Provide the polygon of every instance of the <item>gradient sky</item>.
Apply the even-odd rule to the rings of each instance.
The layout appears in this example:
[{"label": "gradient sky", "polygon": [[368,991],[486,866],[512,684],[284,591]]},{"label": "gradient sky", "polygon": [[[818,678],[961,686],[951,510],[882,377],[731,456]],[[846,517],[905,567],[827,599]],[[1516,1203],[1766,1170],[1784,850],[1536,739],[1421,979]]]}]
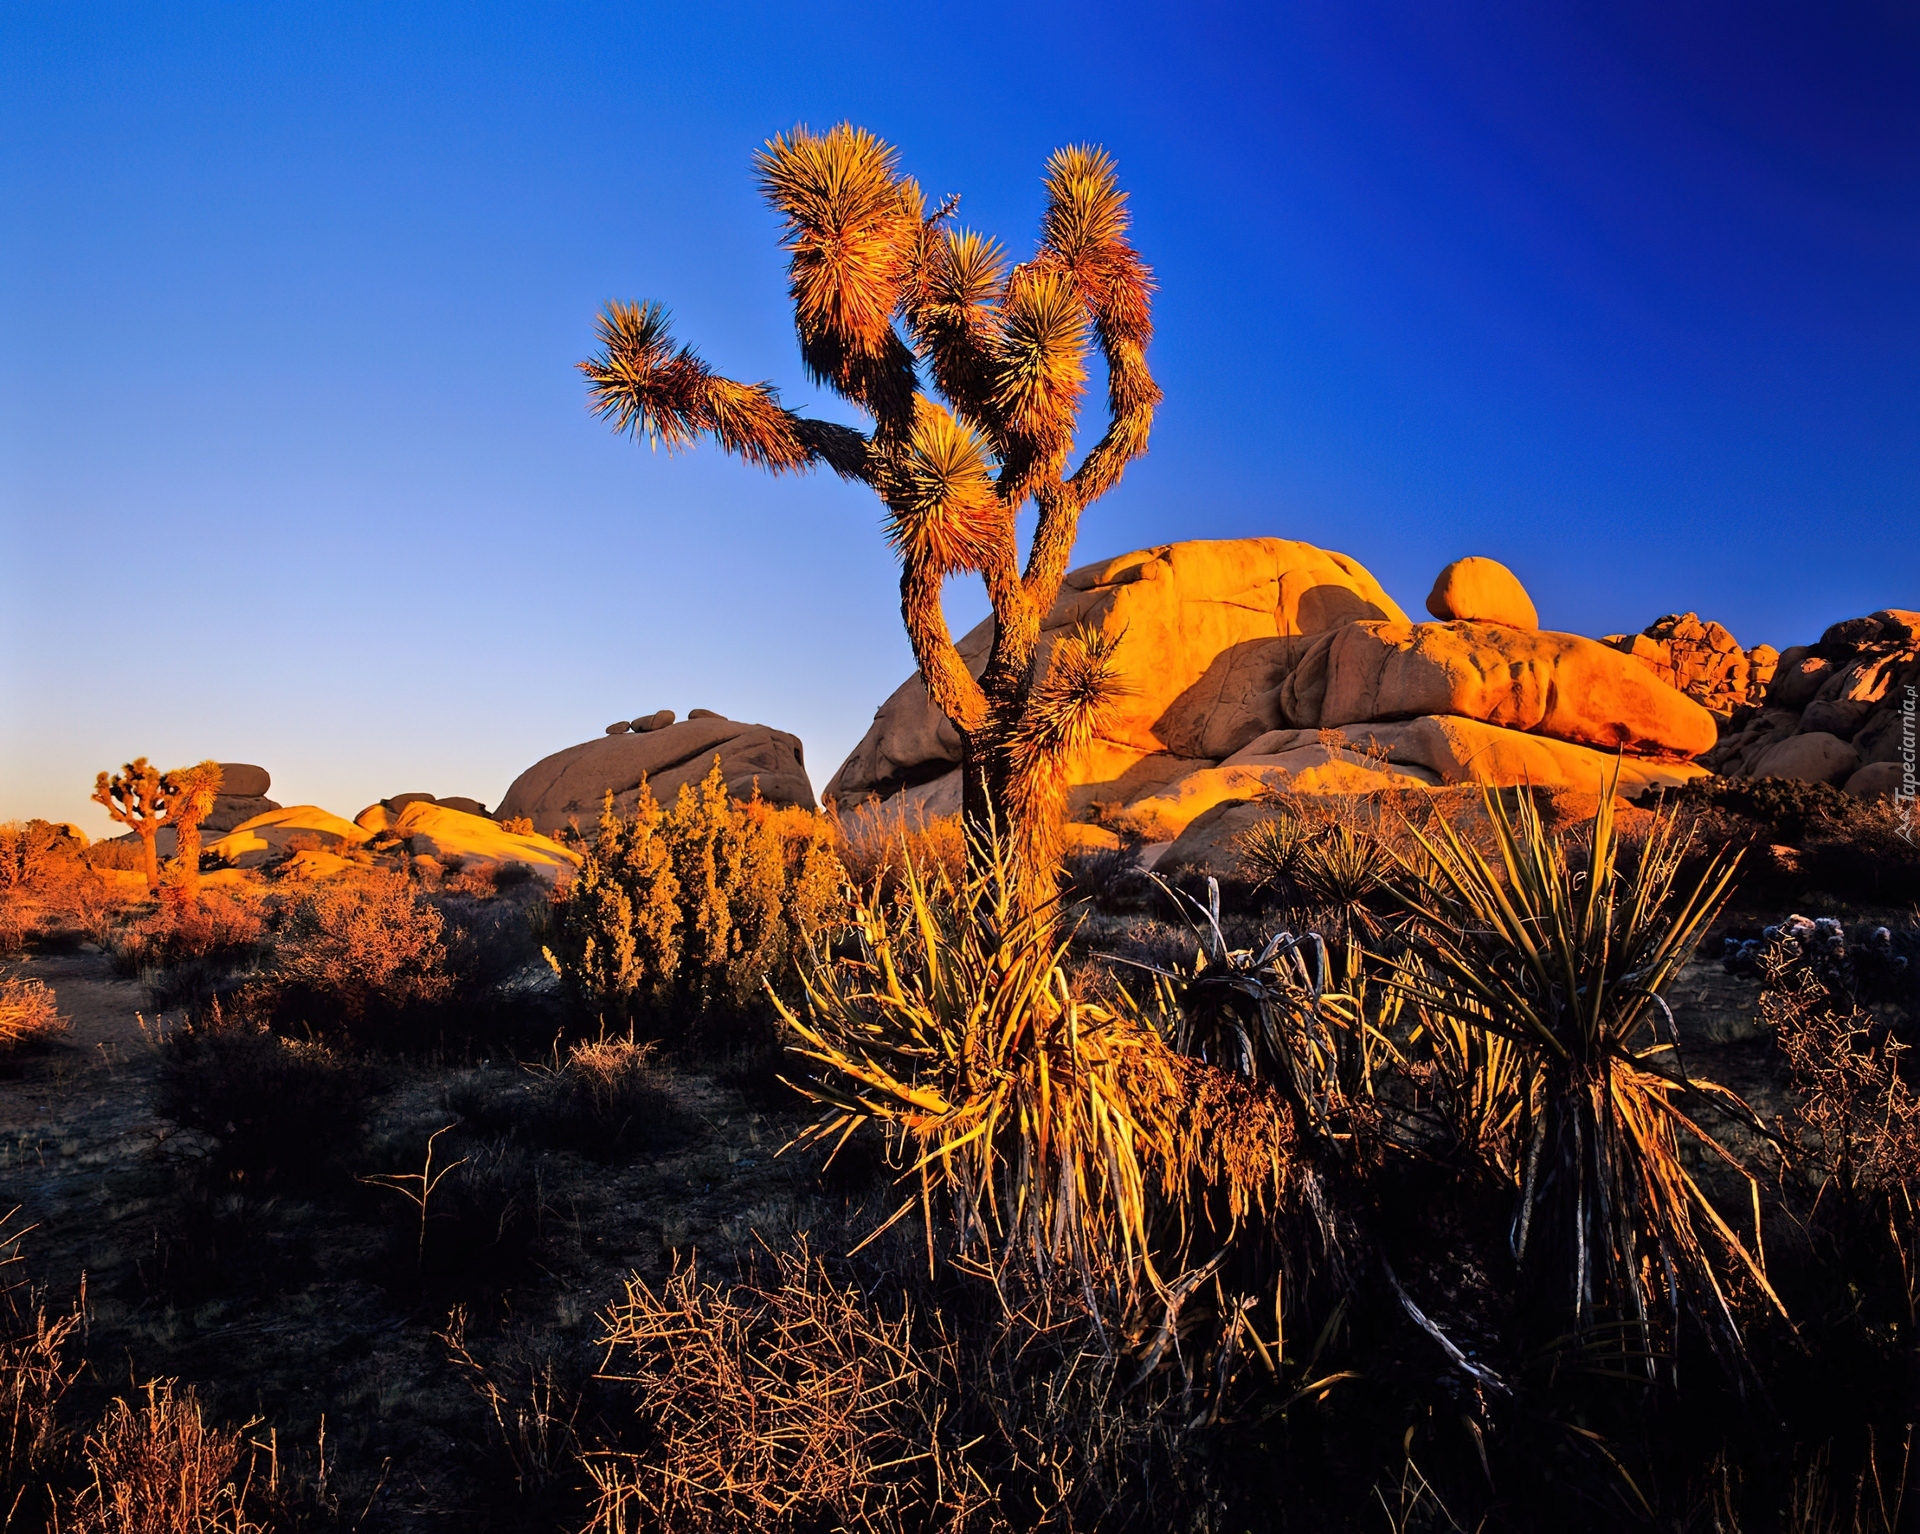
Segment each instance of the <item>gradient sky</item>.
[{"label": "gradient sky", "polygon": [[[1161,292],[1151,361],[1167,392],[1149,455],[1085,520],[1075,563],[1176,537],[1298,536],[1356,556],[1413,612],[1448,558],[1491,553],[1522,575],[1548,626],[1599,635],[1695,608],[1751,643],[1807,641],[1834,619],[1920,599],[1920,14],[1910,5],[1424,3],[1225,6],[101,6],[47,1],[0,8],[0,817],[40,814],[111,830],[87,796],[94,773],[142,752],[168,766],[208,756],[267,765],[277,799],[352,812],[411,789],[497,801],[518,770],[626,715],[699,706],[797,731],[821,785],[911,664],[875,500],[829,477],[771,481],[705,447],[674,458],[614,438],[587,414],[574,363],[606,298],[659,298],[717,368],[781,385],[790,404],[830,408],[800,371],[772,218],[754,194],[749,155],[772,132],[851,118],[895,143],[931,195],[962,192],[961,218],[1023,250],[1033,238],[1044,158],[1061,143],[1098,140],[1116,155]],[[953,593],[957,623],[985,611],[977,594]]]}]

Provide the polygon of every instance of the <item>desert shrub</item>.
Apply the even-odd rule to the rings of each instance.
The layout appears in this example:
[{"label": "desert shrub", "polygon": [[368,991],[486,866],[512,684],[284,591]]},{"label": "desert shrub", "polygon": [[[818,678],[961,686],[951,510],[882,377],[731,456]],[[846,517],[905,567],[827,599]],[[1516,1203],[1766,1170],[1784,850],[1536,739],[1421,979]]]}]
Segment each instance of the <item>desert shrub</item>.
[{"label": "desert shrub", "polygon": [[830,1272],[803,1244],[758,1259],[730,1285],[683,1264],[657,1289],[635,1275],[604,1317],[602,1379],[628,1388],[633,1419],[625,1442],[597,1444],[582,1456],[597,1496],[588,1534],[622,1534],[641,1527],[671,1531],[768,1530],[930,1531],[1199,1529],[1217,1527],[1219,1507],[1199,1463],[1182,1453],[1185,1418],[1154,1390],[1126,1390],[1131,1362],[1099,1335],[1076,1306],[951,1311],[877,1302],[860,1285]]},{"label": "desert shrub", "polygon": [[36,979],[13,977],[0,979],[0,1055],[45,1043],[66,1031],[68,1024],[59,1013],[54,993],[45,983]]},{"label": "desert shrub", "polygon": [[401,874],[374,868],[355,878],[321,884],[301,894],[287,909],[274,942],[267,998],[281,1015],[305,1008],[314,1027],[342,1026],[350,1031],[363,1023],[442,1002],[452,989],[441,913]]},{"label": "desert shrub", "polygon": [[513,1135],[480,1137],[452,1123],[419,1140],[393,1143],[382,1155],[391,1162],[418,1166],[361,1175],[387,1217],[392,1237],[390,1254],[396,1285],[464,1294],[498,1287],[526,1273],[545,1214],[539,1171]]},{"label": "desert shrub", "polygon": [[78,843],[65,827],[42,820],[0,823],[0,953],[17,952],[31,942],[43,946],[62,938],[101,929],[115,901],[106,886],[88,864]]},{"label": "desert shrub", "polygon": [[28,891],[45,886],[61,873],[79,862],[80,848],[65,827],[40,819],[0,823],[0,894],[15,891]]},{"label": "desert shrub", "polygon": [[129,835],[94,841],[81,856],[91,868],[118,871],[140,871],[144,866],[144,855],[138,837]]},{"label": "desert shrub", "polygon": [[224,1018],[217,1003],[206,1020],[174,1031],[165,1043],[155,1096],[157,1115],[209,1139],[214,1147],[209,1168],[221,1179],[315,1185],[339,1173],[343,1157],[352,1152],[355,1129],[365,1115],[369,1093],[376,1083],[372,1070],[321,1043],[279,1037],[251,1022]]},{"label": "desert shrub", "polygon": [[529,816],[504,817],[499,823],[502,830],[510,834],[523,835],[537,835],[534,824]]},{"label": "desert shrub", "polygon": [[617,815],[610,795],[584,865],[568,886],[554,896],[548,956],[576,996],[603,1018],[627,1022],[637,1008],[673,1006],[683,1013],[713,1008],[737,1014],[757,999],[765,982],[779,979],[836,906],[841,872],[824,818],[801,812],[776,810],[755,798],[743,804],[731,799],[717,762],[698,788],[683,785],[671,810],[661,808],[643,783],[632,818]]},{"label": "desert shrub", "polygon": [[1088,902],[1103,910],[1125,910],[1150,897],[1155,889],[1150,876],[1141,868],[1135,847],[1124,846],[1086,850],[1070,854],[1062,861],[1067,899]]},{"label": "desert shrub", "polygon": [[151,909],[114,933],[109,946],[117,971],[128,975],[175,966],[194,959],[233,963],[250,956],[261,942],[267,928],[258,902],[232,890],[207,890],[193,896],[177,886],[164,887]]},{"label": "desert shrub", "polygon": [[848,812],[833,811],[839,852],[849,878],[864,889],[877,889],[887,895],[898,889],[907,866],[914,868],[924,883],[957,886],[965,879],[966,841],[960,815],[930,816],[919,806],[908,812],[898,801],[869,801]]},{"label": "desert shrub", "polygon": [[1712,776],[1694,780],[1662,796],[1669,810],[1694,812],[1718,810],[1740,816],[1764,832],[1766,841],[1793,843],[1802,840],[1812,828],[1841,826],[1861,809],[1861,802],[1830,783],[1770,778],[1732,778]]},{"label": "desert shrub", "polygon": [[56,1527],[84,1534],[265,1534],[264,1527],[246,1514],[244,1474],[252,1466],[244,1429],[234,1431],[207,1424],[193,1387],[177,1392],[174,1380],[151,1380],[134,1399],[115,1397],[83,1446],[86,1485],[65,1500]]}]

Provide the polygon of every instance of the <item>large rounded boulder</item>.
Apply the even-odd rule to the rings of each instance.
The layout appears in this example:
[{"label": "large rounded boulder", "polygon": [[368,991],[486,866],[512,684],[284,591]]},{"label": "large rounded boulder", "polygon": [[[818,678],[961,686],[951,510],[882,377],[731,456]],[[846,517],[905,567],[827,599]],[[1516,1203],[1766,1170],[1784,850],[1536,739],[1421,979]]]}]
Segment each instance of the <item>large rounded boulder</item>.
[{"label": "large rounded boulder", "polygon": [[1368,622],[1348,625],[1319,641],[1289,676],[1283,699],[1289,722],[1302,727],[1337,727],[1431,716],[1454,716],[1584,746],[1671,759],[1690,758],[1714,748],[1718,734],[1713,715],[1626,654],[1577,635],[1457,621],[1427,624]]},{"label": "large rounded boulder", "polygon": [[547,756],[517,776],[495,812],[500,821],[526,817],[540,833],[551,834],[575,822],[586,828],[598,819],[608,791],[621,813],[631,813],[644,779],[657,799],[669,803],[681,786],[703,780],[717,756],[730,793],[744,800],[757,791],[768,803],[813,808],[814,799],[798,737],[771,727],[728,720],[703,709],[686,720],[634,733],[604,735]]},{"label": "large rounded boulder", "polygon": [[[1042,663],[1056,638],[1082,623],[1119,637],[1115,658],[1132,691],[1121,701],[1117,725],[1095,744],[1073,779],[1086,797],[1119,798],[1214,763],[1284,722],[1279,712],[1279,690],[1294,662],[1319,633],[1363,619],[1406,621],[1402,611],[1358,561],[1302,542],[1273,538],[1176,542],[1127,554],[1070,571],[1042,629]],[[917,672],[881,706],[869,731],[829,783],[825,794],[845,806],[934,783],[953,773],[960,756],[958,736],[930,701]],[[959,640],[958,650],[976,676],[983,672],[995,632],[989,618]]]}]

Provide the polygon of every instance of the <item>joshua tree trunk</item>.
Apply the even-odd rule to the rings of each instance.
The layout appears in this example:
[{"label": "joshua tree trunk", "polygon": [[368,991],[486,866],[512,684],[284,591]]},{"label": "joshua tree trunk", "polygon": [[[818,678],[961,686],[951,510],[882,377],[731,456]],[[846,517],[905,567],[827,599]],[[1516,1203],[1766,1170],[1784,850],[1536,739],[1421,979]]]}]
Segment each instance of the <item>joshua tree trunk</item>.
[{"label": "joshua tree trunk", "polygon": [[[902,618],[931,699],[960,733],[964,812],[977,858],[997,834],[1028,909],[1040,909],[1054,894],[1067,775],[1077,755],[1110,718],[1119,689],[1111,636],[1083,630],[1056,641],[1041,674],[1039,634],[1065,574],[1082,510],[1118,483],[1128,463],[1145,450],[1159,391],[1147,369],[1151,275],[1128,241],[1125,199],[1106,153],[1085,146],[1057,151],[1047,166],[1048,205],[1035,255],[1012,268],[992,240],[949,226],[957,197],[929,212],[917,183],[899,174],[893,149],[845,124],[819,136],[802,129],[770,141],[757,160],[764,195],[785,218],[791,292],[806,371],[872,417],[871,433],[790,413],[770,385],[744,385],[715,375],[690,348],[675,346],[660,306],[613,303],[597,322],[603,351],[583,364],[594,408],[621,429],[677,449],[708,433],[725,449],[775,474],[825,465],[874,489],[887,508],[889,536],[901,559]],[[940,603],[944,579],[960,572],[980,575],[997,619],[993,648],[977,681],[957,651]],[[1070,474],[1068,467],[1094,345],[1107,366],[1108,429]],[[1037,528],[1022,565],[1015,520],[1030,498],[1037,506]]]}]

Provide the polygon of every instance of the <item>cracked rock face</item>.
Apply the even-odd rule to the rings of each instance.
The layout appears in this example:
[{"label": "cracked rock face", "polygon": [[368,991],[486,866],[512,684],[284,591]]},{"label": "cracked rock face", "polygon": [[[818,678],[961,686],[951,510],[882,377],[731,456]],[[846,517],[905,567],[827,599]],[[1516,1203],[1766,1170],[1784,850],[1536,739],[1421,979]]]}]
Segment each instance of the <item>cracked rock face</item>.
[{"label": "cracked rock face", "polygon": [[682,784],[697,784],[709,771],[717,754],[729,790],[736,798],[749,798],[757,783],[760,796],[771,804],[813,807],[815,801],[805,769],[802,743],[797,736],[767,726],[728,720],[698,709],[693,718],[636,732],[605,735],[547,756],[519,775],[494,813],[501,820],[526,816],[542,834],[550,834],[575,821],[588,828],[598,820],[606,793],[611,791],[620,812],[631,814],[644,777],[659,801],[670,802]]}]

